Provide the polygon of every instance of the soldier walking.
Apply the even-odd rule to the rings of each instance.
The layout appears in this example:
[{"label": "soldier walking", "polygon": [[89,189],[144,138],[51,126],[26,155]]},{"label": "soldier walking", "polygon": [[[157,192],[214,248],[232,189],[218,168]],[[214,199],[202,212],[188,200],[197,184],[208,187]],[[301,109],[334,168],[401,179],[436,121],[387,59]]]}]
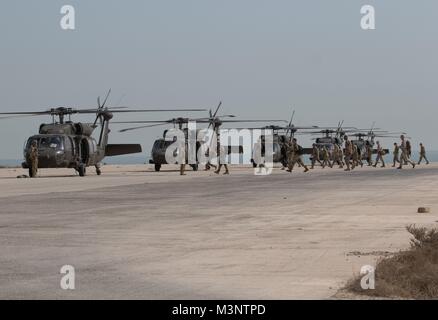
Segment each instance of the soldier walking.
[{"label": "soldier walking", "polygon": [[395,167],[396,165],[396,163],[400,163],[400,159],[399,152],[400,154],[400,149],[397,143],[394,143],[393,156],[393,163],[392,167]]},{"label": "soldier walking", "polygon": [[420,144],[420,157],[418,163],[419,166],[424,158],[425,162],[426,160],[426,164],[429,164],[429,161],[426,156],[426,151],[424,146],[421,142]]},{"label": "soldier walking", "polygon": [[218,166],[216,171],[214,171],[214,173],[219,174],[221,170],[222,166],[224,166],[225,170],[224,175],[228,175],[229,173],[228,165],[227,164],[225,160],[225,156],[226,156],[225,152],[225,148],[222,147],[218,141],[217,147],[218,153]]},{"label": "soldier walking", "polygon": [[372,166],[372,161],[373,149],[371,144],[370,141],[366,141],[366,158],[368,165],[368,166]]},{"label": "soldier walking", "polygon": [[328,150],[326,146],[324,146],[322,150],[322,158],[323,156],[322,168],[326,168],[324,167],[327,166],[327,165],[332,168],[332,165],[330,159],[330,155]]},{"label": "soldier walking", "polygon": [[345,148],[344,155],[345,163],[347,167],[345,170],[345,171],[349,171],[355,168],[354,162],[351,167],[352,168],[350,168],[352,156],[353,154],[353,147],[352,143],[349,139],[347,135],[345,135],[344,138],[345,144]]},{"label": "soldier walking", "polygon": [[360,164],[362,168],[363,166],[363,164],[360,158],[360,154],[359,149],[357,146],[358,145],[353,144],[353,148],[352,161],[354,164],[354,166],[359,166]]},{"label": "soldier walking", "polygon": [[408,159],[411,159],[412,153],[412,149],[411,144],[409,140],[406,140],[406,144],[407,156]]},{"label": "soldier walking", "polygon": [[315,143],[312,146],[312,154],[311,169],[314,169],[314,166],[316,162],[320,162],[318,163],[322,166],[323,165],[320,159],[320,156],[319,149]]},{"label": "soldier walking", "polygon": [[36,140],[34,140],[31,145],[29,155],[30,164],[29,173],[30,177],[33,178],[37,177],[38,169],[38,158],[39,154],[38,149],[38,145]]},{"label": "soldier walking", "polygon": [[385,164],[383,156],[384,156],[384,152],[382,147],[381,146],[379,141],[377,141],[377,156],[375,162],[374,167],[377,167],[377,163],[378,165],[379,161],[382,162],[381,168],[385,167]]},{"label": "soldier walking", "polygon": [[303,163],[301,155],[302,151],[302,147],[298,145],[296,138],[294,138],[291,143],[288,144],[288,148],[287,153],[288,151],[288,172],[292,172],[293,168],[294,168],[295,164],[300,164],[303,168],[304,166],[304,172],[310,171],[309,170],[309,168]]},{"label": "soldier walking", "polygon": [[333,158],[332,167],[336,164],[340,165],[339,166],[339,168],[343,168],[342,155],[342,151],[338,144],[334,144],[333,153]]},{"label": "soldier walking", "polygon": [[398,169],[402,169],[403,165],[406,163],[407,163],[411,164],[414,169],[415,167],[415,163],[411,161],[408,157],[407,141],[405,139],[404,135],[401,135],[400,137],[401,141],[400,146],[399,146],[401,154],[400,157],[400,163],[399,167],[396,168]]}]

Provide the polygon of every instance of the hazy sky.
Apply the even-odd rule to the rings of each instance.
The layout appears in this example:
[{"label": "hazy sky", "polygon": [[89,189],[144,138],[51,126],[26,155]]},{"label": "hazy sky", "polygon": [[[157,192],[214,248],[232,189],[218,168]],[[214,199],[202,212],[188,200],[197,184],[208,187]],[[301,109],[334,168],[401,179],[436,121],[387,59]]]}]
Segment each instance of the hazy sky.
[{"label": "hazy sky", "polygon": [[[263,0],[155,0],[31,1],[3,0],[0,5],[0,98],[0,111],[44,110],[50,107],[63,106],[95,107],[97,95],[104,95],[109,87],[114,91],[110,103],[115,104],[125,94],[122,104],[134,107],[161,107],[188,106],[212,108],[223,99],[223,112],[236,114],[242,118],[289,118],[293,106],[296,110],[296,124],[335,125],[343,119],[347,125],[365,127],[376,121],[378,126],[390,130],[406,130],[413,138],[414,143],[424,141],[429,149],[438,149],[436,130],[438,87],[437,1],[305,0]],[[0,121],[1,158],[21,158],[24,139],[37,132],[40,122],[50,122],[50,117]],[[144,130],[123,134],[116,132],[121,127],[114,124],[110,142],[140,142],[148,155],[152,141],[162,133],[162,129]],[[377,30],[365,31],[360,28],[360,7],[366,4],[375,5]],[[68,3],[76,8],[76,31],[65,31],[60,28],[60,8]],[[121,117],[115,119],[165,119],[178,115],[163,113]]]}]

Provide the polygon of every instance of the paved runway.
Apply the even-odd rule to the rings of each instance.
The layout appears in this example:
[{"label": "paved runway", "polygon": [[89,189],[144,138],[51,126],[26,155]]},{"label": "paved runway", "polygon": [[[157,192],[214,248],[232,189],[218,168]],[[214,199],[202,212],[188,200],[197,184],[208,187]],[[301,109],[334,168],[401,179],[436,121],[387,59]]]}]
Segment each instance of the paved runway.
[{"label": "paved runway", "polygon": [[[380,252],[393,252],[409,246],[409,236],[404,227],[409,224],[435,225],[438,218],[438,164],[405,170],[364,168],[350,173],[335,169],[317,169],[305,175],[300,169],[291,174],[278,170],[268,176],[255,176],[250,168],[233,169],[230,176],[217,176],[212,173],[188,171],[188,176],[180,177],[176,171],[154,173],[149,166],[105,166],[103,176],[72,177],[73,171],[63,170],[41,170],[42,179],[16,179],[24,170],[0,169],[0,298],[89,299],[285,299],[329,298],[365,264],[374,263]],[[60,289],[60,267],[68,264],[74,266],[76,273],[76,289],[68,291]],[[418,206],[431,206],[432,212],[428,214],[416,214]]]}]

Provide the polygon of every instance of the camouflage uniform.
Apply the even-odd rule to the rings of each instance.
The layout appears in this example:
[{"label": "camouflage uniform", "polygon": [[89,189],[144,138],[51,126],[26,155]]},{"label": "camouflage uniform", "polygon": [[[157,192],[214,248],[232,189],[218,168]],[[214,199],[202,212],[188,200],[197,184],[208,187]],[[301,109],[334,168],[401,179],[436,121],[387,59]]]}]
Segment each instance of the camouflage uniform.
[{"label": "camouflage uniform", "polygon": [[393,158],[393,166],[391,167],[395,167],[396,165],[396,163],[400,163],[400,157],[399,152],[400,154],[400,149],[398,145],[396,144],[398,143],[394,143]]},{"label": "camouflage uniform", "polygon": [[353,150],[352,157],[352,161],[354,165],[354,166],[358,166],[359,164],[359,159],[358,148],[354,143],[352,146]]},{"label": "camouflage uniform", "polygon": [[229,174],[229,170],[225,160],[226,153],[225,152],[225,148],[224,148],[218,143],[217,149],[218,151],[218,166],[216,171],[214,172],[217,174],[219,174],[221,170],[222,166],[224,166],[225,170],[224,174],[226,175]]},{"label": "camouflage uniform", "polygon": [[384,152],[382,147],[381,146],[379,142],[377,142],[377,156],[375,162],[374,167],[377,167],[377,165],[379,162],[380,161],[382,162],[382,166],[380,167],[385,167],[385,164],[383,156],[384,156]]},{"label": "camouflage uniform", "polygon": [[332,167],[336,164],[340,165],[339,166],[339,168],[343,168],[342,153],[342,151],[340,147],[336,144],[334,146],[333,154],[333,158]]},{"label": "camouflage uniform", "polygon": [[[344,155],[345,163],[347,167],[345,170],[346,171],[350,171],[350,166],[353,153],[353,145],[351,141],[345,136],[345,148]],[[351,169],[354,169],[355,167],[354,163],[353,162]]]},{"label": "camouflage uniform", "polygon": [[411,164],[414,169],[415,167],[415,163],[411,161],[408,157],[408,150],[406,141],[402,135],[401,137],[400,149],[401,151],[400,160],[400,164],[398,168],[398,169],[402,169],[403,165],[406,163],[407,163]]},{"label": "camouflage uniform", "polygon": [[368,165],[368,166],[372,166],[372,161],[373,149],[370,143],[368,142],[366,145],[366,157],[368,158],[366,158]]},{"label": "camouflage uniform", "polygon": [[423,159],[426,161],[426,164],[429,164],[429,161],[426,156],[426,151],[424,146],[421,142],[420,145],[420,157],[418,163],[418,164],[422,164],[421,163]]},{"label": "camouflage uniform", "polygon": [[314,143],[312,150],[312,159],[311,164],[312,162],[311,169],[314,169],[314,166],[316,162],[320,162],[319,163],[322,167],[322,163],[319,158],[320,158],[319,150],[317,146]]},{"label": "camouflage uniform", "polygon": [[310,171],[309,170],[307,166],[306,166],[302,160],[300,152],[301,147],[297,144],[295,138],[293,141],[288,143],[287,145],[288,165],[288,172],[292,172],[293,168],[295,164],[299,164],[303,167],[305,168],[304,172]]},{"label": "camouflage uniform", "polygon": [[35,141],[33,141],[30,149],[29,156],[30,167],[29,169],[30,177],[35,177],[37,176],[38,168],[38,151],[37,142]]},{"label": "camouflage uniform", "polygon": [[411,159],[412,154],[412,150],[410,141],[406,140],[406,145],[407,155],[408,159]]},{"label": "camouflage uniform", "polygon": [[180,164],[180,175],[185,175],[185,173],[187,154],[188,146],[186,142],[184,142],[184,146],[181,145],[181,149],[182,153],[179,154],[178,161]]},{"label": "camouflage uniform", "polygon": [[324,169],[327,164],[330,167],[332,167],[332,165],[330,161],[330,155],[328,150],[327,147],[323,147],[322,153],[323,155],[323,161],[322,166]]}]

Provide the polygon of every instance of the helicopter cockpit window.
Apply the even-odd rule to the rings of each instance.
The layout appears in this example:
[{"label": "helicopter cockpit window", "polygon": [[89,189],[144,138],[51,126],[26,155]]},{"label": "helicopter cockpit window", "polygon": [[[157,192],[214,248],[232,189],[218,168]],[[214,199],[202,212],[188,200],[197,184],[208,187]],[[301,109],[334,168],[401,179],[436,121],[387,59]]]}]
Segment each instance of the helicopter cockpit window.
[{"label": "helicopter cockpit window", "polygon": [[39,144],[40,148],[48,148],[60,150],[63,150],[64,147],[62,138],[60,137],[42,137]]}]

